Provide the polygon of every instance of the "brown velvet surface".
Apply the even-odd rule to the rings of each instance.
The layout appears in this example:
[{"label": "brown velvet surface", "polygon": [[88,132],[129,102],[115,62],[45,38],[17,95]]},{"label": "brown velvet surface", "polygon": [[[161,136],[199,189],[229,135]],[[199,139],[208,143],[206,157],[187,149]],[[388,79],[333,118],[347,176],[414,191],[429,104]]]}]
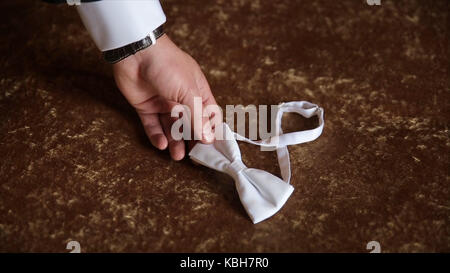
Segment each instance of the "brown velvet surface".
[{"label": "brown velvet surface", "polygon": [[[68,240],[80,241],[82,252],[187,252],[311,252],[368,252],[365,245],[373,239],[381,243],[381,252],[422,252],[449,251],[449,157],[448,6],[447,1],[381,1],[381,6],[368,6],[365,1],[271,1],[249,0],[195,1],[168,0],[162,2],[168,19],[165,30],[173,40],[199,62],[220,105],[275,104],[282,101],[307,100],[324,107],[326,125],[323,135],[315,142],[290,147],[295,191],[281,211],[271,218],[256,225],[252,224],[241,205],[231,177],[191,163],[189,159],[173,162],[167,152],[158,151],[150,145],[136,115],[116,88],[109,65],[105,64],[79,19],[75,9],[66,5],[54,6],[37,1],[15,0],[0,3],[0,235],[0,252],[65,252]],[[279,175],[275,154],[242,143],[243,160],[248,166],[261,168]],[[296,128],[296,120],[286,116],[287,123]]]}]

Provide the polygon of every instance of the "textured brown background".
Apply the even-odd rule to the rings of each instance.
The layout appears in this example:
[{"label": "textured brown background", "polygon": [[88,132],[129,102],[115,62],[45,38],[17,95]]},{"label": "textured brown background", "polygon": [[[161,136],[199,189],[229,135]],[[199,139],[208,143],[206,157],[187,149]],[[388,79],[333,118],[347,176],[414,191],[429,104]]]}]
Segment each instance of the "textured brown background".
[{"label": "textured brown background", "polygon": [[[166,30],[172,38],[201,64],[219,104],[276,104],[281,101],[308,100],[325,107],[326,126],[322,137],[312,143],[290,147],[295,191],[281,211],[268,220],[253,226],[242,207],[230,177],[190,163],[188,159],[178,162],[171,161],[167,152],[161,152],[151,147],[135,114],[115,87],[109,65],[105,64],[83,27],[74,8],[44,4],[38,1],[16,0],[0,2],[0,185],[0,251],[66,252],[66,243],[71,240],[80,241],[83,252],[119,252],[123,251],[152,252],[216,251],[285,252],[366,252],[366,243],[372,240],[380,241],[383,252],[450,251],[449,221],[449,98],[447,1],[382,1],[381,7],[369,6],[363,1],[279,1],[241,0],[223,1],[166,0],[163,4],[168,20]],[[274,152],[260,152],[257,148],[241,144],[244,160],[249,166],[261,168],[278,174]]]}]

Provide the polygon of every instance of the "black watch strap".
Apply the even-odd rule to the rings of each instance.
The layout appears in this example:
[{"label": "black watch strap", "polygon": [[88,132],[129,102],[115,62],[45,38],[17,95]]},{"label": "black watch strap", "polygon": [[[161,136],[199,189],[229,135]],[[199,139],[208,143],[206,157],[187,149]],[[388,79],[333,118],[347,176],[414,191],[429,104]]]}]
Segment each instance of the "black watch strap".
[{"label": "black watch strap", "polygon": [[[150,34],[143,39],[138,41],[116,49],[108,50],[103,52],[103,56],[106,61],[113,64],[118,62],[136,53],[141,50],[145,49],[153,44],[152,39]],[[161,26],[154,30],[153,33],[155,40],[162,36],[164,33],[163,24]]]}]

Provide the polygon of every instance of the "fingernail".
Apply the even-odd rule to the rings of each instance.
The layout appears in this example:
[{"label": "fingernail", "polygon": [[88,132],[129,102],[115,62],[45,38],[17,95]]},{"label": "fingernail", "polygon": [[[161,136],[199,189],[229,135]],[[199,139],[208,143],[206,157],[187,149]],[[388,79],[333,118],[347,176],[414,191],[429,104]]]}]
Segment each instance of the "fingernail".
[{"label": "fingernail", "polygon": [[204,136],[204,140],[207,142],[212,142],[214,138],[214,135],[211,133],[206,133],[202,136]]}]

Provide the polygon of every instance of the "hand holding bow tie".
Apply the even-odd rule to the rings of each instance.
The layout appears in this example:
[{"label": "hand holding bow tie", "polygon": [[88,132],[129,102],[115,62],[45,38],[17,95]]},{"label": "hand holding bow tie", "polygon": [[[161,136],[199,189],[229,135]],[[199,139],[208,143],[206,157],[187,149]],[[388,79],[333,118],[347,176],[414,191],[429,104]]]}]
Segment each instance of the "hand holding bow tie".
[{"label": "hand holding bow tie", "polygon": [[[313,104],[304,101],[284,103],[279,106],[279,110],[276,117],[279,135],[263,141],[253,141],[235,133],[233,133],[226,123],[223,123],[223,130],[224,136],[223,140],[217,140],[212,144],[204,144],[200,143],[196,144],[189,154],[192,160],[210,168],[226,173],[233,177],[241,201],[244,207],[251,219],[255,224],[268,218],[275,214],[285,203],[293,191],[293,186],[289,184],[290,178],[290,169],[289,154],[287,148],[288,145],[298,144],[311,141],[319,137],[322,132],[324,124],[323,115],[323,109]],[[240,150],[238,145],[236,139],[257,145],[268,147],[276,147],[280,167],[283,180],[265,171],[246,167],[242,162]],[[317,128],[310,130],[282,134],[281,129],[281,120],[283,112],[295,112],[307,118],[316,115],[319,117],[319,124]]]}]

